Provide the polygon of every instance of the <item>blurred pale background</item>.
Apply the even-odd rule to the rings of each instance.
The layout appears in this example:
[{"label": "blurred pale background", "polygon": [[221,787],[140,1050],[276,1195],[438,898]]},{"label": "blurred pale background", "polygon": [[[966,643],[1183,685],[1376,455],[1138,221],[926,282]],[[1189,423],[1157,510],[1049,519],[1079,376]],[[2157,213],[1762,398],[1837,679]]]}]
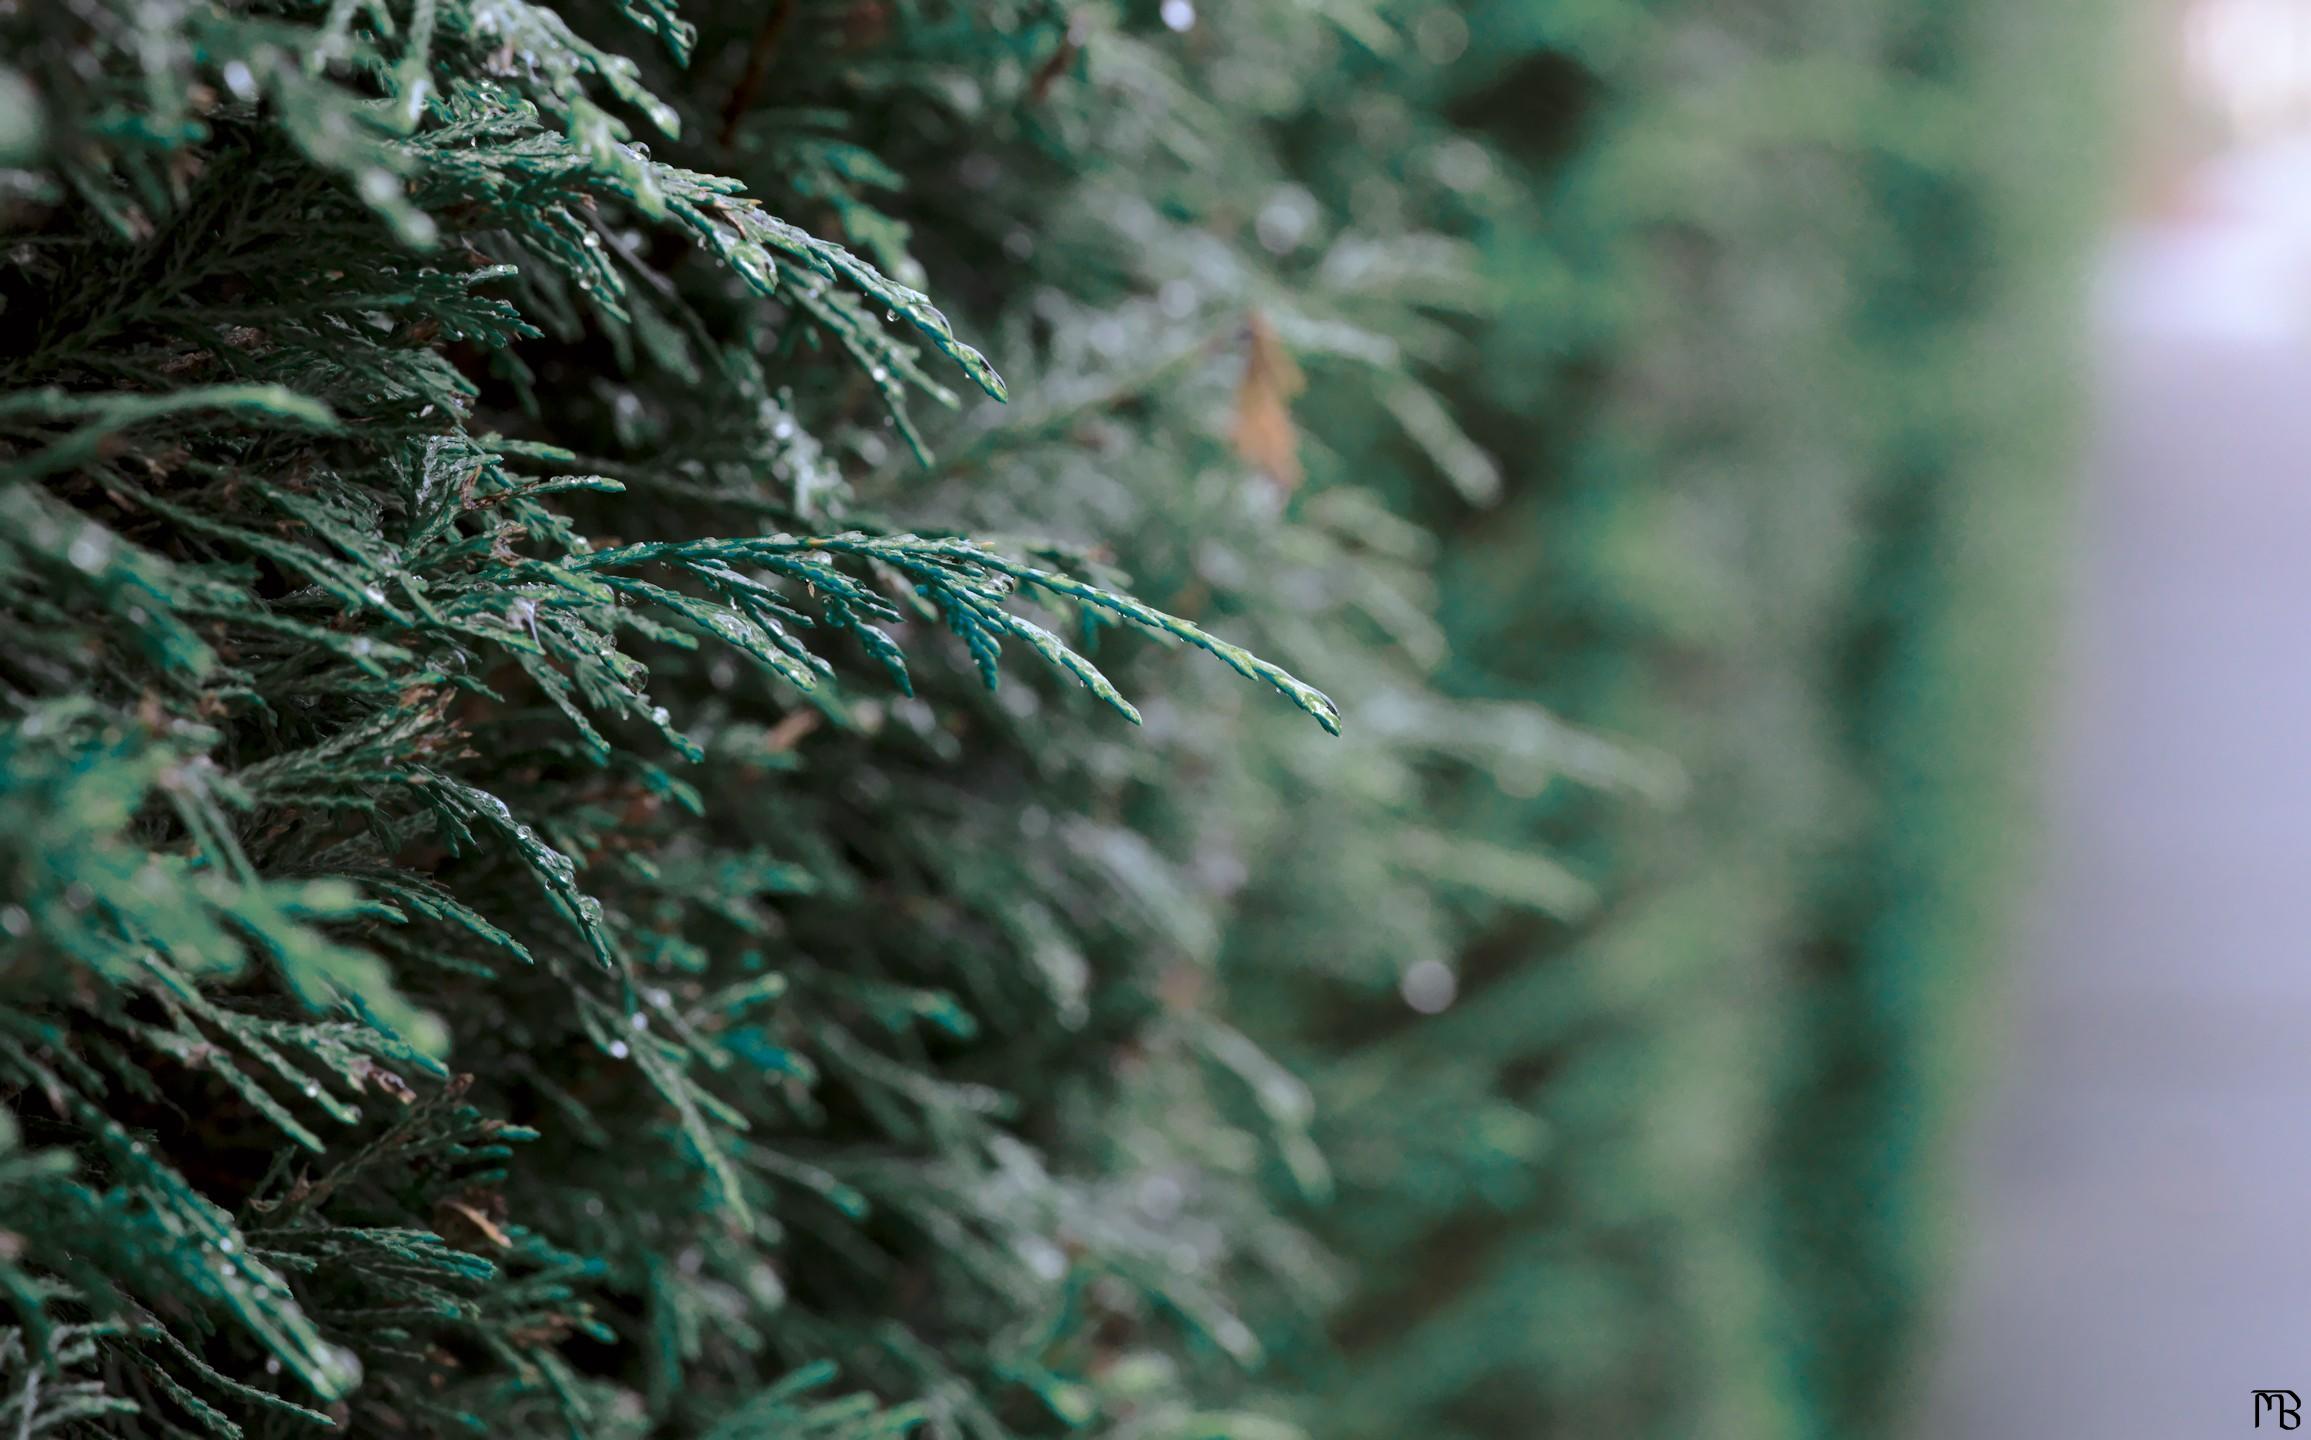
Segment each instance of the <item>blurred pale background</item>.
[{"label": "blurred pale background", "polygon": [[2045,752],[2051,846],[2015,976],[1998,1077],[1976,1145],[1967,1265],[1924,1434],[1958,1437],[2177,1437],[2248,1432],[2257,1386],[2311,1391],[2311,5],[2289,0],[2209,0],[2146,11],[2138,54],[2135,179],[2097,280],[2096,435],[2076,504],[2082,537],[2060,709]]}]

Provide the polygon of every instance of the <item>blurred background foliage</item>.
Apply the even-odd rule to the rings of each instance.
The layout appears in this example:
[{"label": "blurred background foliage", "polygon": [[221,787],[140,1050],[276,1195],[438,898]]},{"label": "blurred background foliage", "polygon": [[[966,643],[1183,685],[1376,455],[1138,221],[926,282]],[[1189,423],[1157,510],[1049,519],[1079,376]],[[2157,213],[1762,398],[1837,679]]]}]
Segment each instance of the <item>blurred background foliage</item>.
[{"label": "blurred background foliage", "polygon": [[[2061,520],[2081,379],[2081,275],[2106,165],[2097,140],[2110,37],[2090,7],[1491,3],[1412,15],[1409,64],[1351,56],[1362,100],[1315,99],[1286,130],[1297,165],[1336,214],[1389,212],[1369,157],[1408,152],[1462,185],[1392,197],[1477,245],[1487,304],[1437,384],[1482,447],[1503,459],[1499,501],[1438,485],[1368,407],[1314,387],[1301,409],[1313,434],[1359,436],[1341,470],[1367,482],[1392,458],[1405,478],[1380,482],[1439,535],[1440,687],[1466,702],[1533,699],[1674,762],[1681,784],[1639,804],[1566,785],[1530,791],[1506,768],[1424,790],[1427,823],[1510,850],[1543,844],[1597,886],[1595,906],[1499,910],[1454,885],[1373,918],[1355,852],[1370,833],[1338,816],[1301,826],[1262,864],[1228,935],[1230,993],[1261,1037],[1314,1081],[1319,1136],[1342,1181],[1316,1227],[1361,1266],[1313,1385],[1331,1434],[1894,1434],[1915,1411],[1950,1227],[1952,1129],[1994,1026],[1992,956],[2029,852],[2021,787],[2062,571]],[[1441,1015],[1390,1011],[1386,967],[1337,964],[1394,927],[1406,913],[1440,913],[1457,996]],[[1343,115],[1365,143],[1337,145]]]},{"label": "blurred background foliage", "polygon": [[[1896,1429],[1938,1269],[1939,1163],[1993,922],[2016,865],[2009,776],[2026,737],[2074,367],[2058,343],[2091,186],[2092,19],[2055,6],[1493,0],[767,1],[264,3],[0,5],[6,387],[6,975],[0,1051],[22,1137],[0,1175],[10,1411],[27,1433],[288,1433],[322,1415],[359,1433],[1228,1436],[1859,1435]],[[1049,631],[987,628],[1014,588],[939,545],[967,533],[1006,564],[1085,577],[1045,593]],[[604,550],[694,545],[658,591],[592,586]],[[735,567],[857,642],[784,645]],[[775,532],[851,546],[824,572],[734,538]],[[489,623],[378,600],[410,570]],[[1089,691],[993,666],[991,634],[1039,652]],[[195,878],[140,910],[116,901],[155,856]],[[415,531],[449,464],[482,500]],[[167,950],[184,911],[200,914],[203,968]],[[1133,633],[1194,637],[1256,683]],[[903,608],[880,640],[853,625],[882,591]],[[1009,403],[923,404],[964,379]]]},{"label": "blurred background foliage", "polygon": [[[1155,596],[1212,595],[1308,674],[1357,674],[1344,744],[1314,749],[1274,721],[1234,714],[1204,753],[1233,832],[1192,828],[1197,875],[1223,883],[1215,924],[1227,1014],[1312,1086],[1313,1153],[1270,1145],[1269,1192],[1340,1260],[1323,1323],[1273,1317],[1314,1429],[1326,1434],[1887,1434],[1913,1404],[1944,1253],[1949,1132],[1987,1029],[1988,959],[2027,852],[2018,791],[2060,570],[2057,531],[2079,389],[2078,278],[2099,195],[2100,20],[2062,8],[1504,4],[1383,6],[1378,28],[1323,8],[1200,12],[1181,40],[1196,94],[1230,137],[1167,204],[1220,232],[1246,228],[1281,270],[1281,288],[1219,291],[1286,338],[1299,464],[1285,520],[1319,533],[1352,504],[1362,568],[1309,537],[1147,504],[1107,531]],[[1156,167],[1078,176],[1105,222],[1122,216],[1159,307],[1213,281],[1164,230],[1135,220]],[[1230,349],[1200,402],[1214,456],[1242,462],[1241,409],[1264,380],[1258,342]],[[1415,523],[1399,571],[1380,566],[1370,498]]]}]

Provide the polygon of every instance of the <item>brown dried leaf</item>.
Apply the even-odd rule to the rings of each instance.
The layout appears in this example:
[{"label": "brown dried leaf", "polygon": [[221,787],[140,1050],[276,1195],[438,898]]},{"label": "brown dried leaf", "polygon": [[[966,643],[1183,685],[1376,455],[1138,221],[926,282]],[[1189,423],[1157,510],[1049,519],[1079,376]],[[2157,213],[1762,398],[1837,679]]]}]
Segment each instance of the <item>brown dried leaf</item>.
[{"label": "brown dried leaf", "polygon": [[1238,391],[1231,441],[1239,456],[1271,478],[1287,492],[1297,488],[1304,476],[1298,453],[1298,434],[1291,415],[1291,403],[1305,388],[1304,376],[1264,316],[1254,311],[1247,322],[1247,358]]}]

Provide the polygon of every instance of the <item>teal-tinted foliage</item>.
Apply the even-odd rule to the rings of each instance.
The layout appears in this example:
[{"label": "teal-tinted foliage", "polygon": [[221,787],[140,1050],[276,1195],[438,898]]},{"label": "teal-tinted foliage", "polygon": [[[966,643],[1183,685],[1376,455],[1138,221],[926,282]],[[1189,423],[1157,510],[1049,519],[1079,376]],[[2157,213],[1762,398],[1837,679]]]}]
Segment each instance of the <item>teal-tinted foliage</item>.
[{"label": "teal-tinted foliage", "polygon": [[0,1196],[0,1428],[56,1435],[1127,1436],[1859,1435],[1883,1419],[1923,1295],[1953,964],[2005,862],[1998,819],[2062,369],[2028,348],[2067,211],[2013,137],[2069,135],[2061,35],[1985,2],[1909,19],[1847,5],[1403,0],[0,0]]},{"label": "teal-tinted foliage", "polygon": [[[1305,1086],[1225,1020],[1215,970],[1254,863],[1295,854],[1308,826],[1363,838],[1359,984],[1450,959],[1441,898],[1464,886],[1520,906],[1578,907],[1583,886],[1492,841],[1408,824],[1437,789],[1501,767],[1633,784],[1634,767],[1523,703],[1445,699],[1427,536],[1407,520],[1407,483],[1485,494],[1495,473],[1428,386],[1482,295],[1474,252],[1421,217],[1461,180],[1370,156],[1370,215],[1322,200],[1282,141],[1293,117],[1383,97],[1414,12],[1352,3],[1185,6],[660,0],[75,0],[0,14],[0,1081],[9,1097],[0,1166],[0,1420],[21,1434],[771,1436],[1288,1433],[1287,1404],[1243,1381],[1341,1272],[1269,1209],[1268,1172],[1309,1200],[1328,1190]],[[1304,382],[1412,453],[1365,469],[1366,431],[1294,424]],[[1346,738],[1335,706],[1296,672],[1352,686]]]},{"label": "teal-tinted foliage", "polygon": [[[1461,175],[1506,171],[1448,225],[1478,240],[1495,316],[1440,384],[1476,438],[1504,457],[1502,504],[1486,512],[1409,501],[1443,536],[1445,684],[1464,697],[1534,698],[1677,759],[1686,793],[1669,807],[1519,790],[1507,773],[1440,787],[1429,824],[1513,847],[1553,841],[1597,890],[1597,904],[1568,918],[1460,908],[1452,1008],[1414,1017],[1381,988],[1280,977],[1277,956],[1403,945],[1355,909],[1361,847],[1336,831],[1260,871],[1225,970],[1269,1048],[1307,1076],[1341,1196],[1311,1223],[1365,1269],[1310,1353],[1309,1404],[1339,1436],[1843,1436],[1904,1433],[1942,1266],[1950,1133],[2004,906],[2026,856],[2017,787],[2063,553],[2057,520],[2080,365],[2071,347],[2096,173],[2097,19],[2073,6],[1495,2],[1459,6],[1428,34],[1440,64],[1389,81],[1395,134],[1426,137]],[[1330,145],[1342,111],[1311,110],[1290,130],[1323,202],[1352,207],[1370,186]],[[1303,409],[1313,430],[1355,425],[1316,391]]]}]

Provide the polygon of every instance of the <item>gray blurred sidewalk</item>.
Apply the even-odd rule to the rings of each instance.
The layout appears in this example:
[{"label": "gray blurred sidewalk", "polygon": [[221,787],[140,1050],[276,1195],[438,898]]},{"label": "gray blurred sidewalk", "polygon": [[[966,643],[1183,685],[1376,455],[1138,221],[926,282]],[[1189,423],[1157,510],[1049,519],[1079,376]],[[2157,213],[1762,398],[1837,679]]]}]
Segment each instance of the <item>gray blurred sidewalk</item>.
[{"label": "gray blurred sidewalk", "polygon": [[2252,1389],[2290,1387],[2311,1400],[2311,147],[2271,147],[2208,176],[2201,214],[2123,236],[2103,274],[2097,440],[2077,504],[2080,556],[2061,707],[2044,766],[2050,838],[2038,900],[2018,949],[2003,1070],[1978,1139],[1967,1267],[1921,1435],[1950,1440],[2055,1437],[2154,1440],[2253,1433]]}]

